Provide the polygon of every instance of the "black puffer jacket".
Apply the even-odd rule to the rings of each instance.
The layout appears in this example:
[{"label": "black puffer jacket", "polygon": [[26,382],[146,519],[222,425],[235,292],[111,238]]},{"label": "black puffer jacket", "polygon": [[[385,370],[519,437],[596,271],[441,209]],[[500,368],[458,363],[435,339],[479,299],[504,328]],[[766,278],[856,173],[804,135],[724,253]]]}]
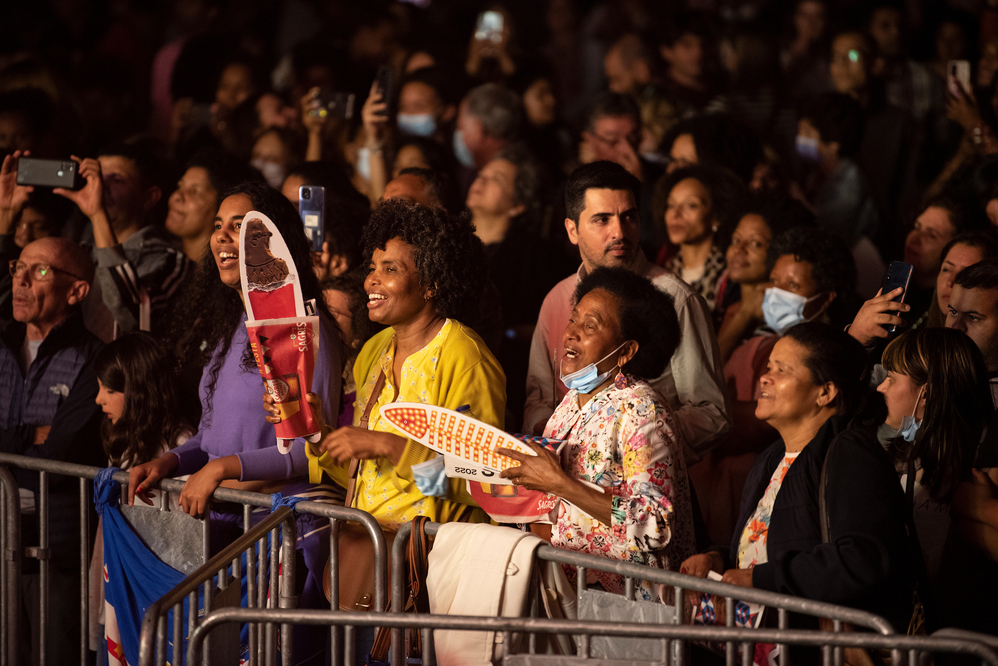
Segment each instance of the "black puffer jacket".
[{"label": "black puffer jacket", "polygon": [[[883,615],[903,634],[911,616],[913,570],[911,547],[905,526],[906,501],[893,466],[874,434],[863,429],[848,428],[844,417],[833,417],[823,426],[790,467],[776,498],[767,537],[768,561],[753,568],[753,587],[852,607]],[[747,477],[730,554],[732,564],[736,563],[738,541],[786,450],[780,439],[760,455]],[[822,541],[818,495],[822,466],[834,438],[839,437],[828,460],[826,503],[829,525],[829,543]],[[801,617],[794,624],[801,627]]]}]

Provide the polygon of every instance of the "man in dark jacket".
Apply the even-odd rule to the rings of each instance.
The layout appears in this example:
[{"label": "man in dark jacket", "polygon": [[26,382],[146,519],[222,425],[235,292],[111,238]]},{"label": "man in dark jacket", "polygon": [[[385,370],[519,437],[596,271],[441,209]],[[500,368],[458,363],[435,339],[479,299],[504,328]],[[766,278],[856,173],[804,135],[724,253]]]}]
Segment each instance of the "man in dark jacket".
[{"label": "man in dark jacket", "polygon": [[[0,452],[92,465],[105,465],[99,431],[101,412],[95,402],[99,385],[92,365],[103,344],[85,328],[79,304],[87,296],[95,269],[85,250],[65,239],[50,237],[31,242],[11,264],[13,320],[0,335]],[[47,611],[46,644],[48,663],[69,663],[78,659],[75,640],[63,640],[79,632],[79,600],[73,591],[80,589],[79,562],[78,486],[73,478],[53,477],[49,485],[48,509],[49,557],[49,591]],[[22,639],[22,663],[38,663],[39,620],[39,585],[38,560],[28,559],[23,562],[21,585],[22,626],[31,628],[31,640]],[[38,473],[14,470],[21,496],[22,544],[30,546],[38,545]]]}]

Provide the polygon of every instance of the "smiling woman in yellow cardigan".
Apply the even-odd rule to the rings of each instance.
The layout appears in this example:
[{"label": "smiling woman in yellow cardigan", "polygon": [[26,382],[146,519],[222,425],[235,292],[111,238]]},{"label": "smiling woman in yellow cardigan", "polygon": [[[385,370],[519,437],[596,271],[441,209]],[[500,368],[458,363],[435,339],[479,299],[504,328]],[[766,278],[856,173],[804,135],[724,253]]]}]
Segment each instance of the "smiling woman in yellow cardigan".
[{"label": "smiling woman in yellow cardigan", "polygon": [[[353,425],[325,432],[319,442],[308,447],[310,479],[319,479],[325,473],[342,486],[349,487],[350,461],[358,461],[353,506],[372,514],[386,530],[393,530],[420,514],[438,522],[489,520],[469,495],[464,479],[448,479],[446,497],[424,496],[415,483],[412,466],[432,459],[437,453],[401,435],[380,417],[379,407],[392,402],[417,402],[453,409],[468,405],[472,416],[502,429],[505,409],[505,377],[501,367],[480,337],[458,320],[477,312],[484,284],[484,249],[468,219],[449,216],[445,211],[399,201],[388,201],[380,205],[365,228],[364,245],[371,264],[365,282],[370,320],[389,326],[366,342],[354,365],[357,398]],[[314,413],[321,398],[309,394]]]},{"label": "smiling woman in yellow cardigan", "polygon": [[[366,343],[354,365],[354,376],[358,387],[354,426],[356,430],[381,373],[385,376],[384,385],[370,413],[369,431],[390,433],[396,438],[403,439],[391,425],[380,417],[380,406],[393,402],[417,402],[453,409],[469,404],[472,416],[502,429],[505,404],[505,378],[501,367],[475,332],[454,320],[447,320],[426,346],[403,360],[397,386],[392,374],[398,347],[393,328],[385,329]],[[395,463],[390,455],[362,460],[358,469],[354,507],[371,513],[385,529],[392,530],[420,514],[438,522],[486,522],[488,518],[469,496],[464,479],[449,479],[447,499],[424,496],[415,486],[411,466],[434,458],[435,452],[411,439],[404,439]],[[327,451],[318,456],[308,450],[310,479],[320,479],[324,471],[337,483],[346,487],[348,482],[348,460],[338,461]]]}]

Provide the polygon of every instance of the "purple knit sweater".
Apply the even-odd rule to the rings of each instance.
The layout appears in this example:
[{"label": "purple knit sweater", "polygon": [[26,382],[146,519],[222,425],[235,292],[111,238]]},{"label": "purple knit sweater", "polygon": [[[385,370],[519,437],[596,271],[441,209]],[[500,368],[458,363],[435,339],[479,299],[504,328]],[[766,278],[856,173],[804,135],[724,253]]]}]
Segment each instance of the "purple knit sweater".
[{"label": "purple knit sweater", "polygon": [[[210,362],[203,373],[199,390],[204,412],[198,431],[184,444],[171,451],[180,458],[176,476],[198,472],[209,460],[236,454],[241,464],[240,481],[289,479],[309,475],[304,439],[296,440],[290,453],[284,456],[277,448],[274,427],[266,422],[262,402],[265,387],[256,367],[246,370],[242,367],[242,358],[248,342],[245,313],[219,370],[210,412],[206,408]],[[338,338],[332,324],[320,315],[320,340],[311,390],[323,398],[323,421],[328,424],[336,423],[336,412],[330,412],[330,405],[338,406],[341,387],[341,364]]]}]

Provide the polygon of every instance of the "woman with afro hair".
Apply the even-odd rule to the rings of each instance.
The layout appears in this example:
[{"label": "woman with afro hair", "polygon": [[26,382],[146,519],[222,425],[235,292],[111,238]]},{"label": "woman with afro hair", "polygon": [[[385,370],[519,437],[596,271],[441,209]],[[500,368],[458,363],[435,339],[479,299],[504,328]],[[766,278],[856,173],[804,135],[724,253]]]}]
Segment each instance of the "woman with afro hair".
[{"label": "woman with afro hair", "polygon": [[[351,478],[355,479],[352,506],[370,513],[390,532],[421,514],[437,522],[485,522],[488,517],[473,501],[463,480],[449,479],[446,485],[417,483],[413,467],[433,460],[437,453],[415,441],[399,435],[380,415],[380,406],[394,402],[419,402],[455,410],[467,405],[473,417],[502,429],[505,405],[505,378],[502,368],[477,333],[468,326],[477,314],[484,286],[485,264],[484,248],[467,216],[451,216],[443,210],[397,200],[384,201],[374,212],[363,234],[364,253],[369,262],[364,286],[367,296],[370,321],[387,327],[365,343],[353,366],[357,390],[353,425],[325,430],[322,439],[309,447],[309,474],[315,483],[326,473],[338,484],[349,488]],[[272,423],[280,421],[271,400],[263,398]],[[439,481],[444,471],[441,466],[425,476]],[[326,398],[310,393],[308,400],[316,405]]]}]

